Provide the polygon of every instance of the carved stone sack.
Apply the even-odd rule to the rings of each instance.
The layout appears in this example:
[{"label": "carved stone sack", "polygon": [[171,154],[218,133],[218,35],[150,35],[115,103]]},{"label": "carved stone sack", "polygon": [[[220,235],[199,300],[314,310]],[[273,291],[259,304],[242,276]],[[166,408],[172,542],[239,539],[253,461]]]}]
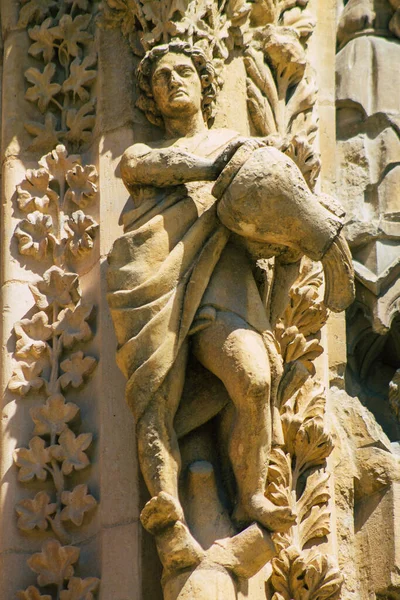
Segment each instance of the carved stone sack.
[{"label": "carved stone sack", "polygon": [[234,166],[228,165],[214,188],[214,194],[221,197],[218,208],[219,217],[226,227],[238,234],[254,241],[286,246],[296,249],[313,260],[321,260],[342,228],[342,222],[318,201],[318,197],[311,193],[299,169],[291,159],[273,147],[263,147],[255,151],[238,166],[239,157],[233,159]]}]

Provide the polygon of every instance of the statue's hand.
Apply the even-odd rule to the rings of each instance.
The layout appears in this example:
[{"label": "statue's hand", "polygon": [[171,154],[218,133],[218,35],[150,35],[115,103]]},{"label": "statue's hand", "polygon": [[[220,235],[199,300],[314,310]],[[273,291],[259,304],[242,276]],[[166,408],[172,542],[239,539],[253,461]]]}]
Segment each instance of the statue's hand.
[{"label": "statue's hand", "polygon": [[250,150],[256,150],[267,145],[264,138],[253,138],[241,137],[234,140],[227,145],[224,149],[217,157],[214,161],[213,166],[217,176],[218,177],[222,171],[233,157],[239,148],[245,147]]}]

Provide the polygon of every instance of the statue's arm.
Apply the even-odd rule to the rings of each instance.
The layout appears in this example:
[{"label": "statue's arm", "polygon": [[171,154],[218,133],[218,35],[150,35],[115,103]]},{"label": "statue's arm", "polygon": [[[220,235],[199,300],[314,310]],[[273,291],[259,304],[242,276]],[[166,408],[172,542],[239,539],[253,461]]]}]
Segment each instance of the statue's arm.
[{"label": "statue's arm", "polygon": [[160,149],[153,149],[144,144],[135,144],[126,150],[122,157],[120,166],[122,179],[128,188],[138,185],[146,185],[160,187],[172,186],[193,181],[211,181],[217,178],[221,168],[217,161],[208,159],[194,155],[176,147]]}]

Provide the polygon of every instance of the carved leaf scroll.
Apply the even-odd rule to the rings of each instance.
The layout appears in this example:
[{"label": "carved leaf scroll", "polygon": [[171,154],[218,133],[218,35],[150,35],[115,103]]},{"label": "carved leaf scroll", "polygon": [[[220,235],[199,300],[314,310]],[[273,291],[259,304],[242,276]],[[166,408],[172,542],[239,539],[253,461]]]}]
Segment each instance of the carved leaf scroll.
[{"label": "carved leaf scroll", "polygon": [[288,505],[297,516],[297,522],[287,533],[273,534],[274,541],[279,554],[272,562],[271,585],[274,591],[273,600],[303,600],[339,597],[343,577],[327,556],[313,549],[317,541],[325,538],[330,532],[330,507],[329,475],[326,470],[326,460],[333,448],[333,443],[325,425],[325,390],[315,377],[315,370],[312,362],[322,351],[319,341],[319,333],[329,314],[320,299],[321,275],[319,268],[304,258],[299,276],[291,287],[289,303],[276,327],[276,336],[280,343],[284,366],[283,382],[288,384],[281,386],[281,419],[284,437],[284,448],[271,451],[266,494],[275,505]]},{"label": "carved leaf scroll", "polygon": [[25,75],[28,85],[25,96],[26,100],[36,105],[39,112],[37,120],[25,122],[25,128],[34,138],[28,150],[37,151],[49,151],[60,141],[77,150],[90,141],[95,121],[94,111],[95,105],[93,92],[97,71],[93,68],[98,60],[94,48],[94,22],[93,13],[96,5],[85,0],[61,0],[57,2],[50,0],[31,0],[27,3],[22,2],[18,27],[24,28],[28,27],[28,35],[32,42],[28,51],[38,64],[26,70]]},{"label": "carved leaf scroll", "polygon": [[[94,307],[82,301],[79,275],[75,270],[84,256],[91,257],[97,224],[91,216],[75,208],[78,202],[82,208],[94,202],[97,196],[97,172],[93,166],[82,166],[80,155],[69,155],[64,145],[58,145],[39,160],[39,169],[27,171],[24,181],[17,188],[18,207],[27,214],[16,227],[15,234],[20,254],[42,262],[48,261],[49,267],[35,284],[29,284],[34,303],[34,314],[17,322],[14,327],[16,337],[14,370],[8,386],[10,391],[23,396],[34,393],[36,402],[29,412],[34,425],[32,436],[27,448],[17,448],[14,456],[19,481],[26,483],[36,480],[52,482],[32,498],[24,498],[17,503],[18,527],[25,532],[51,529],[55,537],[45,542],[41,552],[33,555],[27,564],[38,574],[38,586],[57,585],[57,598],[75,600],[92,598],[99,585],[99,579],[74,577],[74,565],[79,555],[79,549],[68,545],[70,539],[69,526],[81,527],[87,514],[98,504],[84,483],[68,489],[67,480],[73,471],[81,471],[89,466],[90,460],[86,452],[92,441],[92,434],[77,432],[79,408],[76,398],[67,399],[65,389],[82,387],[95,368],[97,360],[76,347],[88,342],[94,336],[90,322]],[[24,591],[19,591],[17,596],[23,600],[52,599],[49,595],[42,595],[38,587],[30,586]]]}]

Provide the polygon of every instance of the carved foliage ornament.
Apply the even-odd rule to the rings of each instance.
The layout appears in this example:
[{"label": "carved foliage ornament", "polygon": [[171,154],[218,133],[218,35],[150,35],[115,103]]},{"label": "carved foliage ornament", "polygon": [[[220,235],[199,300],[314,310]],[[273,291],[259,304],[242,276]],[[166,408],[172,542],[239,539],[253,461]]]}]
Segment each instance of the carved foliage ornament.
[{"label": "carved foliage ornament", "polygon": [[37,116],[32,120],[26,121],[24,125],[29,134],[34,138],[28,150],[43,152],[52,149],[61,141],[71,149],[76,150],[90,141],[95,121],[95,98],[93,92],[93,87],[97,74],[95,67],[97,60],[93,34],[94,24],[92,14],[95,10],[97,4],[86,0],[62,0],[58,2],[51,0],[22,0],[19,20],[17,26],[21,28],[28,28],[28,33],[31,43],[28,52],[34,59],[34,65],[25,71],[25,77],[28,83],[25,98],[37,106]]},{"label": "carved foliage ornament", "polygon": [[[223,2],[210,2],[206,0],[164,0],[160,1],[130,0],[107,0],[100,23],[107,28],[119,27],[127,38],[134,53],[141,56],[155,45],[179,39],[201,48],[212,61],[217,74],[222,75],[223,65],[235,47],[241,50],[247,74],[248,111],[256,136],[273,136],[276,146],[290,156],[298,165],[311,189],[315,187],[316,180],[320,171],[320,158],[313,146],[317,130],[317,118],[315,108],[317,89],[314,75],[306,57],[307,41],[315,26],[315,19],[307,9],[308,0],[260,0],[252,3],[241,0],[230,0]],[[218,77],[217,84],[222,85],[223,77]]]},{"label": "carved foliage ornament", "polygon": [[284,373],[280,386],[278,396],[284,440],[283,446],[274,448],[271,452],[266,491],[267,496],[276,506],[289,506],[297,517],[296,524],[286,533],[274,533],[272,537],[279,555],[272,560],[272,572],[270,583],[274,600],[308,600],[337,599],[340,595],[343,578],[329,557],[318,551],[317,544],[330,533],[329,484],[329,475],[326,469],[326,460],[333,448],[333,443],[324,422],[326,400],[324,387],[315,377],[315,368],[313,362],[323,351],[320,341],[320,330],[327,320],[328,312],[319,298],[319,291],[323,281],[319,265],[304,258],[299,276],[290,290],[290,302],[275,328],[276,338],[279,342],[284,363]]},{"label": "carved foliage ornament", "polygon": [[[23,397],[34,392],[38,401],[29,411],[34,427],[28,446],[16,449],[13,457],[19,470],[18,479],[23,483],[51,481],[51,487],[37,492],[33,498],[24,498],[17,503],[18,527],[24,532],[52,530],[57,539],[48,539],[44,544],[41,552],[33,555],[28,561],[28,565],[37,575],[38,586],[56,585],[59,600],[90,599],[98,586],[99,579],[74,577],[74,566],[79,556],[79,548],[67,545],[70,541],[69,525],[80,527],[87,513],[93,510],[97,503],[84,482],[68,490],[68,479],[73,473],[87,468],[90,463],[87,451],[92,441],[92,434],[79,432],[79,407],[75,401],[68,400],[67,395],[84,386],[97,364],[96,358],[85,354],[81,347],[93,337],[91,318],[93,306],[83,301],[77,274],[69,265],[77,266],[82,258],[91,252],[97,225],[93,218],[82,211],[97,197],[97,173],[94,166],[82,166],[80,156],[68,155],[65,146],[58,145],[55,149],[41,158],[37,170],[27,170],[25,178],[17,188],[18,207],[28,215],[18,225],[15,231],[20,254],[52,264],[37,283],[29,285],[35,304],[32,315],[17,322],[14,327],[16,338],[14,371],[8,385],[10,391]],[[50,595],[41,595],[37,587],[31,586],[17,595],[21,600],[52,599]]]}]

